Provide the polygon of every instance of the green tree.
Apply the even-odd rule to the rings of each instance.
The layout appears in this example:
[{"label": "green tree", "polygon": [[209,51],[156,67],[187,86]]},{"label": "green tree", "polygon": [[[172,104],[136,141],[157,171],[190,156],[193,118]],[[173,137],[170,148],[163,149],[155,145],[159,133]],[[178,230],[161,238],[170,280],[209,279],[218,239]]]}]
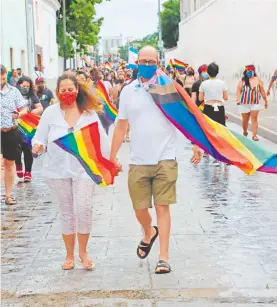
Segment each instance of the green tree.
[{"label": "green tree", "polygon": [[163,4],[163,9],[161,13],[162,33],[162,39],[164,43],[164,47],[167,48],[171,48],[177,46],[177,44],[179,37],[179,33],[180,11],[180,0],[169,0],[164,3]]},{"label": "green tree", "polygon": [[[77,46],[77,51],[85,53],[87,52],[87,46],[92,45],[96,45],[98,41],[98,37],[103,20],[104,18],[96,19],[96,15],[95,4],[99,4],[104,0],[67,0],[66,4],[66,28],[67,32],[66,41],[66,59],[72,56],[74,52],[73,49],[73,42],[75,39]],[[58,15],[57,28],[57,40],[59,44],[59,55],[64,57],[63,44],[63,30],[62,7]]]}]

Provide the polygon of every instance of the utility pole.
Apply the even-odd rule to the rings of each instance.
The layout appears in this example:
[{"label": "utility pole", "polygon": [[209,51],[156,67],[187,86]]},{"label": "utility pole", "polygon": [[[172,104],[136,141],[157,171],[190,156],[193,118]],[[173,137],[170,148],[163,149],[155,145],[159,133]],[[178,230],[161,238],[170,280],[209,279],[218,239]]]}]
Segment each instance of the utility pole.
[{"label": "utility pole", "polygon": [[161,18],[161,7],[160,9],[161,4],[161,0],[158,0],[158,10],[159,26],[159,30],[158,32],[159,36],[158,45],[160,57],[160,60],[164,59],[163,58],[163,46],[162,35]]},{"label": "utility pole", "polygon": [[63,45],[64,61],[64,72],[66,69],[66,13],[65,0],[62,0],[63,4]]}]

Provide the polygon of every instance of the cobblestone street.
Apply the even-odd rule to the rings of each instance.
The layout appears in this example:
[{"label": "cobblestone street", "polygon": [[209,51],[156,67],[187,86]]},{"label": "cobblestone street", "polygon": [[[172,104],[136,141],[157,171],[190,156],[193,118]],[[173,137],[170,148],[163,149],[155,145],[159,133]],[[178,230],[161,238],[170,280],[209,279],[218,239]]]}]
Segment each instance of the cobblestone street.
[{"label": "cobblestone street", "polygon": [[[173,270],[171,274],[155,276],[154,271],[158,257],[158,242],[145,262],[136,257],[137,244],[141,238],[141,232],[132,210],[127,188],[127,176],[128,144],[124,144],[120,153],[120,159],[124,166],[124,170],[113,187],[98,188],[93,201],[94,215],[92,235],[89,244],[89,252],[96,262],[95,272],[84,271],[78,262],[74,271],[61,271],[65,252],[59,229],[59,221],[56,202],[39,172],[41,158],[35,161],[34,178],[31,184],[18,183],[15,192],[19,204],[11,208],[2,203],[2,306],[60,306],[90,306],[203,307],[234,307],[277,306],[277,175],[257,173],[250,177],[234,167],[223,165],[206,156],[198,167],[190,164],[191,144],[180,135],[178,158],[179,166],[178,195],[178,204],[172,206],[172,228],[170,262]],[[261,138],[261,142],[277,151],[277,146]],[[240,129],[235,125],[230,123],[232,129]]]}]

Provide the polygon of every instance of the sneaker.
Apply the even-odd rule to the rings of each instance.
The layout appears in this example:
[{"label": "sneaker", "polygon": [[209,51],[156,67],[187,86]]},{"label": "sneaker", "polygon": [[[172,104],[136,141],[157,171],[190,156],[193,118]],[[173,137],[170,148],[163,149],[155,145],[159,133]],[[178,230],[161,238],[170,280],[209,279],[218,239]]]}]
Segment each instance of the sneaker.
[{"label": "sneaker", "polygon": [[23,178],[23,169],[22,164],[20,165],[16,165],[16,171],[18,178],[21,178],[19,179]]},{"label": "sneaker", "polygon": [[24,175],[24,182],[29,182],[33,179],[32,178],[31,172],[27,172],[27,170]]}]

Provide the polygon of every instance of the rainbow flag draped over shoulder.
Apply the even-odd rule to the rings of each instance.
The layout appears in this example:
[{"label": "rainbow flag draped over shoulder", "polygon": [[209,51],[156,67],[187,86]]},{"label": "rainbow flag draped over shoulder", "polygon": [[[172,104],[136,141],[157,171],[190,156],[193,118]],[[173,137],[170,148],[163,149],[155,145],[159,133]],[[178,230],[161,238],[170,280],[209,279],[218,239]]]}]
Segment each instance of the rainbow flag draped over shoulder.
[{"label": "rainbow flag draped over shoulder", "polygon": [[171,79],[161,71],[157,71],[157,78],[153,78],[153,83],[149,87],[149,92],[157,106],[176,128],[182,133],[191,141],[219,161],[237,166],[243,171],[249,175],[257,171],[272,173],[277,173],[277,154],[268,150],[261,145],[237,133],[230,130],[226,127],[217,123],[202,113],[183,88],[176,82],[173,83]]},{"label": "rainbow flag draped over shoulder", "polygon": [[21,117],[17,120],[18,127],[20,135],[23,141],[24,142],[30,147],[32,147],[31,141],[36,132],[37,128],[38,125],[40,120],[40,116],[31,113],[27,113],[27,114]]},{"label": "rainbow flag draped over shoulder", "polygon": [[176,59],[174,59],[174,64],[175,68],[179,71],[185,71],[187,69],[188,65],[188,64],[185,63]]},{"label": "rainbow flag draped over shoulder", "polygon": [[112,121],[115,121],[116,117],[117,117],[118,113],[117,109],[113,106],[110,100],[109,96],[107,92],[104,84],[99,79],[97,82],[96,91],[96,95],[100,98],[103,103],[104,109],[105,114],[108,119]]},{"label": "rainbow flag draped over shoulder", "polygon": [[101,186],[106,186],[110,185],[114,183],[114,178],[118,172],[115,165],[110,161],[104,158],[101,153],[101,149],[100,136],[98,128],[98,122],[94,122],[82,128],[78,131],[70,133],[54,141],[57,145],[72,155],[77,158],[88,174],[95,183]]}]

